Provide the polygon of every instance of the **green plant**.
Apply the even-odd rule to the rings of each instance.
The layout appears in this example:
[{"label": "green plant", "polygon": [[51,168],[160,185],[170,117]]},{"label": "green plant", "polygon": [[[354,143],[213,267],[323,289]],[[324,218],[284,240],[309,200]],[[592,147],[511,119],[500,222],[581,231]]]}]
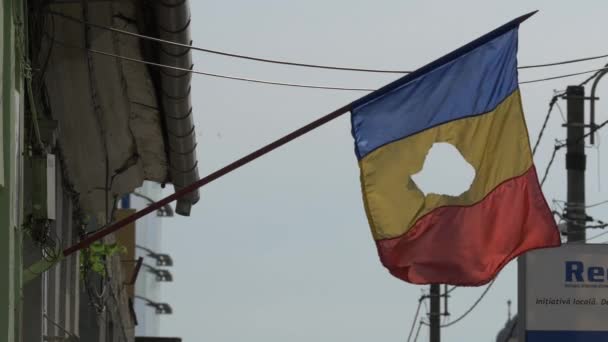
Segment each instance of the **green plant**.
[{"label": "green plant", "polygon": [[126,247],[116,243],[108,244],[101,242],[94,242],[80,254],[81,271],[81,275],[83,275],[89,270],[90,270],[102,276],[106,276],[106,268],[105,263],[107,259],[117,253],[126,253]]}]

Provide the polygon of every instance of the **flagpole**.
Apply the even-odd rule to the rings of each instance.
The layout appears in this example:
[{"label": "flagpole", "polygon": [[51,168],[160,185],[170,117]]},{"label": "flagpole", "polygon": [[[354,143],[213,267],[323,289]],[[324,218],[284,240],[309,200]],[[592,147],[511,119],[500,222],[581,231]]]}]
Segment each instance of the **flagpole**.
[{"label": "flagpole", "polygon": [[239,168],[260,157],[333,120],[352,110],[352,102],[342,107],[300,128],[249,154],[231,163],[201,179],[150,205],[90,235],[79,242],[63,250],[62,255],[66,257],[78,251],[87,247],[96,241],[116,231],[142,217],[207,184]]},{"label": "flagpole", "polygon": [[310,123],[259,149],[245,156],[201,179],[150,205],[141,210],[94,233],[77,243],[63,250],[62,255],[66,257],[90,245],[94,242],[120,229],[126,225],[191,192],[233,171],[297,138],[329,122],[365,102],[382,94],[389,92],[443,64],[457,56],[473,49],[482,42],[505,32],[524,21],[538,11],[534,11],[521,16],[460,48],[389,84]]}]

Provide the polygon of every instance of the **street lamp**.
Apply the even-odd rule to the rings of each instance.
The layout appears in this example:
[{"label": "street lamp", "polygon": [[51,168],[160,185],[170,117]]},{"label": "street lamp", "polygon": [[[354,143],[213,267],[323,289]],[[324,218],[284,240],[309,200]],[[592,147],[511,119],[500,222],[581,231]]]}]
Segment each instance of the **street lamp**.
[{"label": "street lamp", "polygon": [[172,314],[172,310],[171,306],[167,303],[162,303],[151,301],[150,299],[140,296],[136,295],[135,298],[140,299],[146,302],[146,305],[149,306],[153,307],[155,310],[156,314]]},{"label": "street lamp", "polygon": [[145,263],[141,265],[144,266],[151,273],[155,275],[156,275],[156,280],[160,282],[172,282],[173,280],[172,274],[167,270],[163,269],[156,268]]},{"label": "street lamp", "polygon": [[136,248],[138,248],[145,251],[149,257],[150,257],[156,260],[156,265],[159,266],[173,266],[173,261],[170,255],[169,254],[161,253],[157,253],[145,247],[140,245],[136,245]]}]

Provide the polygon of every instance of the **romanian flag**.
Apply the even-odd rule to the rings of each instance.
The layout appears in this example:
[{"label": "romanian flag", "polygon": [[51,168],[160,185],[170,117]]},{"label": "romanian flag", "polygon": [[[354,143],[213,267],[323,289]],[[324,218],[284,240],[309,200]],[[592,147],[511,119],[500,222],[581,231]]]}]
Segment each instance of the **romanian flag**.
[{"label": "romanian flag", "polygon": [[[531,153],[518,85],[517,62],[518,26],[532,13],[512,21],[447,55],[353,103],[351,112],[352,129],[361,172],[362,191],[367,215],[382,263],[396,277],[415,284],[441,283],[459,285],[481,285],[491,280],[509,261],[528,250],[560,245],[560,236],[550,210],[541,191]],[[422,169],[428,151],[434,143],[451,143],[475,169],[476,175],[469,189],[459,196],[424,194],[410,177]]]}]

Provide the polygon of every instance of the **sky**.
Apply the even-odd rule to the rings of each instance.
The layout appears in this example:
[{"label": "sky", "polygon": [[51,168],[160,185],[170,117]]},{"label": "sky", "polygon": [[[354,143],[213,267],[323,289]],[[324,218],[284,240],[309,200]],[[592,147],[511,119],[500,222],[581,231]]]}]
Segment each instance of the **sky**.
[{"label": "sky", "polygon": [[[410,285],[393,277],[380,265],[362,204],[357,161],[354,154],[348,114],[204,187],[190,217],[174,217],[163,219],[163,249],[174,258],[174,282],[162,284],[162,299],[172,305],[174,314],[161,317],[161,334],[181,337],[186,341],[276,342],[333,341],[406,341],[420,296],[428,287]],[[357,67],[414,70],[518,16],[536,9],[541,11],[520,26],[519,65],[536,64],[606,54],[608,46],[602,46],[600,33],[608,31],[605,15],[608,5],[606,1],[586,1],[584,6],[572,1],[392,1],[321,0],[297,1],[261,0],[220,1],[192,0],[192,44],[201,47],[254,56],[307,63]],[[361,92],[306,89],[247,83],[194,75],[192,93],[197,133],[199,169],[203,176],[311,121],[365,94]],[[318,70],[258,63],[194,52],[195,70],[276,81],[375,89],[399,77],[394,75]],[[496,282],[476,309],[462,321],[442,331],[444,341],[493,341],[507,319],[507,300],[517,301],[516,262],[511,262],[499,275]],[[583,76],[520,86],[531,139],[534,144],[554,91],[582,82]],[[587,199],[590,204],[607,198],[600,180],[601,170],[607,170],[606,158],[601,159],[601,134],[599,147],[588,148]],[[554,141],[566,137],[559,110],[554,111],[534,161],[541,174],[548,163]],[[600,68],[605,59],[569,65],[520,71],[520,81]],[[566,200],[564,155],[559,152],[544,188],[547,200]],[[449,310],[452,319],[464,312],[478,297],[484,288],[459,288],[450,293]],[[425,175],[442,181],[451,162],[439,163]],[[450,170],[451,179],[468,179],[466,167]],[[605,120],[606,102],[598,101],[598,120]],[[603,220],[601,205],[589,211],[591,215]],[[418,341],[428,340],[427,328],[422,328]],[[599,86],[599,97],[607,88]],[[559,101],[565,115],[565,101]]]}]

